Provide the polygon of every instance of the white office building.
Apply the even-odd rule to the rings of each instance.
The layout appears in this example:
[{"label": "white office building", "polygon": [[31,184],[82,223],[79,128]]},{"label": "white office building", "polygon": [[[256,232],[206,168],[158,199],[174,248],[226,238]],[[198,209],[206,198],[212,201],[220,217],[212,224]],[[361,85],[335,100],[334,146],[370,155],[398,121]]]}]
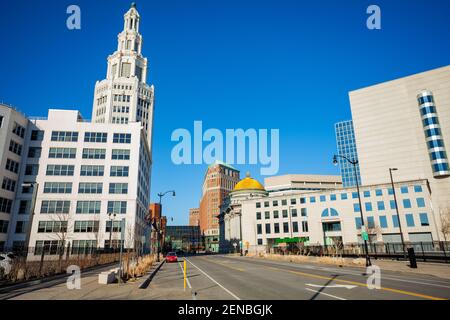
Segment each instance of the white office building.
[{"label": "white office building", "polygon": [[139,251],[148,250],[150,229],[147,219],[149,203],[152,160],[152,135],[154,88],[146,84],[147,72],[147,60],[141,54],[143,40],[139,32],[140,16],[133,4],[124,17],[124,30],[118,35],[119,43],[118,50],[108,58],[107,79],[96,83],[91,121],[83,119],[79,111],[50,109],[46,118],[26,118],[10,108],[0,107],[0,114],[2,122],[1,145],[11,144],[11,151],[3,148],[1,170],[6,190],[1,192],[2,206],[6,209],[0,215],[0,243],[9,250],[19,250],[24,247],[35,248],[29,252],[29,257],[38,256],[44,251],[46,255],[55,255],[62,246],[66,253],[76,254],[98,248],[118,248],[122,243],[124,248]]}]

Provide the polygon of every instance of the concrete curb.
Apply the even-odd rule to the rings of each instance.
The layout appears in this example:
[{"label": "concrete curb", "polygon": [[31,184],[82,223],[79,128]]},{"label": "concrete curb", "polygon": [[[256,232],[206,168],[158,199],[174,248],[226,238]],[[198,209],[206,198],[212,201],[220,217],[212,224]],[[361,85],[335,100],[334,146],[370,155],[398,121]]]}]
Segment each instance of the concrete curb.
[{"label": "concrete curb", "polygon": [[165,259],[163,259],[163,261],[152,271],[148,277],[139,287],[139,289],[146,289],[149,285],[151,281],[156,274],[165,262]]},{"label": "concrete curb", "polygon": [[[30,287],[35,285],[53,281],[58,280],[69,277],[71,274],[66,273],[62,273],[60,274],[48,277],[37,279],[25,281],[17,284],[12,284],[7,286],[1,287],[0,288],[0,294],[4,294],[14,290]],[[118,263],[116,262],[108,264],[100,265],[99,265],[87,268],[83,270],[81,270],[81,273],[86,272],[93,271],[98,268],[99,269],[106,267],[110,265],[115,265]]]}]

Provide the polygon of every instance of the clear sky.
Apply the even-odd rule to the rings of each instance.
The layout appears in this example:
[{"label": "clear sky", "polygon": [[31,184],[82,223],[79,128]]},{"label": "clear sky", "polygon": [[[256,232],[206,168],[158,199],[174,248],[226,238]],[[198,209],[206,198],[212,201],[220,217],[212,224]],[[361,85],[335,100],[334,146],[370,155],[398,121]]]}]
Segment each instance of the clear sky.
[{"label": "clear sky", "polygon": [[[171,132],[179,127],[193,130],[193,120],[202,120],[204,128],[256,128],[280,128],[280,174],[294,173],[339,174],[330,161],[336,149],[333,123],[351,118],[348,91],[450,64],[450,0],[327,1],[247,0],[176,0],[142,1],[136,3],[141,16],[141,32],[144,38],[143,54],[149,59],[149,83],[155,84],[156,94],[152,188],[152,200],[157,200],[157,192],[176,189],[176,198],[164,198],[164,214],[174,218],[172,224],[188,224],[188,208],[198,206],[206,165],[174,166],[169,155],[174,144],[170,140]],[[0,33],[1,37],[0,60],[0,100],[16,106],[29,116],[46,116],[48,108],[64,108],[79,109],[86,118],[90,118],[95,81],[105,78],[107,56],[116,49],[117,37],[123,26],[123,16],[132,1],[90,0],[63,1],[59,0],[1,0],[0,5]],[[71,31],[66,28],[66,7],[75,3],[81,7],[81,30]],[[366,29],[366,8],[373,3],[381,7],[382,30]],[[259,166],[237,166],[243,177],[248,170],[260,181]]]}]

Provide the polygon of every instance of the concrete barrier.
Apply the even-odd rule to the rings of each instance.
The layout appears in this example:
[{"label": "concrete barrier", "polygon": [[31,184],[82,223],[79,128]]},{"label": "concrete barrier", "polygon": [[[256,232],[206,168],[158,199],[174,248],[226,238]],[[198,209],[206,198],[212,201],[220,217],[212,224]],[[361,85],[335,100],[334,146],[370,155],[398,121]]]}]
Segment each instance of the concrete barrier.
[{"label": "concrete barrier", "polygon": [[112,270],[102,272],[99,274],[98,281],[99,284],[108,284],[112,283],[116,280],[118,272],[118,268],[116,269],[110,269]]}]

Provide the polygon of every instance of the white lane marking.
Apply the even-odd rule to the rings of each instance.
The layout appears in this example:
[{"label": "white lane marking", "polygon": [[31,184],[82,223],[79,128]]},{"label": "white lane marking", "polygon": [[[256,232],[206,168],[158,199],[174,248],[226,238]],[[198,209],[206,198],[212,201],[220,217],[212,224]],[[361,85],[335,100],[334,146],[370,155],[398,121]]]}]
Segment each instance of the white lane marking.
[{"label": "white lane marking", "polygon": [[208,278],[220,287],[234,298],[237,300],[241,300],[239,297],[234,294],[229,290],[223,286],[215,280],[205,272],[198,267],[194,264],[188,259],[186,257],[186,261],[190,263],[190,264],[196,268]]},{"label": "white lane marking", "polygon": [[[313,269],[330,272],[336,272],[337,274],[348,275],[362,276],[361,273],[365,271],[360,272],[356,271],[354,272],[347,270],[338,269],[322,267],[318,267],[314,266],[314,267],[307,265],[295,265],[291,264],[288,266],[285,264],[279,263],[274,261],[270,261],[270,263],[277,265],[288,267],[292,267],[298,269]],[[419,281],[408,280],[391,276],[383,275],[383,269],[382,271],[382,279],[391,280],[400,282],[404,282],[418,284],[429,286],[439,287],[449,289],[450,286],[446,285],[442,285],[443,283],[448,284],[444,279],[443,281],[437,280],[427,279],[423,279]],[[263,261],[269,262],[267,259]],[[235,257],[234,259],[240,259]],[[256,258],[250,258],[254,260]],[[384,271],[390,271],[389,269]],[[230,256],[226,258],[231,258]]]},{"label": "white lane marking", "polygon": [[307,286],[323,288],[341,288],[352,289],[358,287],[354,285],[343,285],[339,284],[331,285],[322,285],[310,284],[306,284]]},{"label": "white lane marking", "polygon": [[336,296],[322,292],[315,290],[307,288],[304,289],[310,291],[311,291],[316,293],[325,295],[339,300],[347,300],[347,299]]},{"label": "white lane marking", "polygon": [[[189,280],[187,276],[187,273],[186,276],[186,282],[190,290],[191,288],[192,290],[192,287]],[[178,262],[179,265],[183,274],[184,274],[184,269],[181,264],[181,262]],[[196,295],[194,294],[192,294],[193,300],[196,300]]]}]

